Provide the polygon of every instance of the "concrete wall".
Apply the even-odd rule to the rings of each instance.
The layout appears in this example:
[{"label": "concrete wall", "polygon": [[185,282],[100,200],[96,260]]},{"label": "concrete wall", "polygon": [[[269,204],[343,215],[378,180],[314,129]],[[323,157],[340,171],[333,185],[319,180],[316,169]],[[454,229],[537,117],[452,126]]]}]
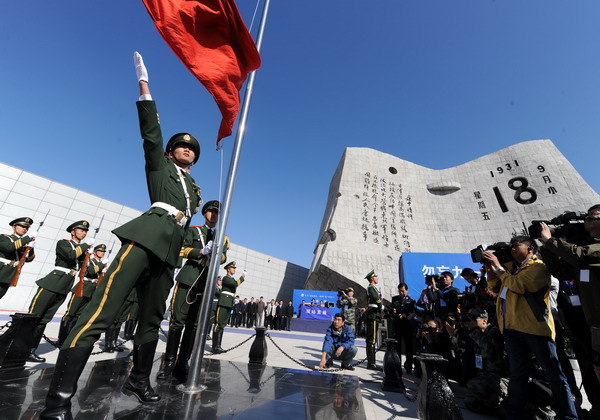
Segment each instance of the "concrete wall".
[{"label": "concrete wall", "polygon": [[549,219],[567,210],[584,211],[593,204],[600,203],[600,197],[582,178],[550,140],[538,140],[520,143],[455,167],[441,170],[430,169],[372,149],[364,148],[347,148],[331,181],[327,205],[323,218],[314,259],[305,289],[334,290],[338,285],[366,287],[365,275],[373,268],[378,272],[384,297],[388,299],[397,292],[399,257],[405,252],[464,253],[480,244],[508,240],[516,233],[521,234],[525,225],[536,219]]}]

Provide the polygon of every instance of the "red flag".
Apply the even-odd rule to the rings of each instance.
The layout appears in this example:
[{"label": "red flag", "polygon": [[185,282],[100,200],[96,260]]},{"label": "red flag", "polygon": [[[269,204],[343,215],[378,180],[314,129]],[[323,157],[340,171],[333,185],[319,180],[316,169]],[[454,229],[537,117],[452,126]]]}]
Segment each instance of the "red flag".
[{"label": "red flag", "polygon": [[257,48],[240,15],[234,0],[143,0],[145,5],[159,32],[163,38],[179,58],[213,96],[222,114],[222,121],[218,133],[217,148],[221,139],[230,135],[238,113],[240,101],[239,92],[248,74],[260,67],[261,61]]}]

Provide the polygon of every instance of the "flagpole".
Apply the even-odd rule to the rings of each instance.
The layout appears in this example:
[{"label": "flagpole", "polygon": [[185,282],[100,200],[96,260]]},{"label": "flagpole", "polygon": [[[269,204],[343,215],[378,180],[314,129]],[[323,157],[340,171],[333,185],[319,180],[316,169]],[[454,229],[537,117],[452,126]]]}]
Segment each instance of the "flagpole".
[{"label": "flagpole", "polygon": [[[226,187],[223,196],[216,233],[216,242],[211,255],[207,281],[202,299],[202,304],[198,316],[198,326],[199,330],[195,338],[187,384],[182,390],[187,393],[198,393],[207,388],[200,384],[200,376],[212,301],[214,296],[226,230],[234,187],[237,175],[238,165],[246,126],[256,73],[255,71],[250,74],[242,104],[240,121],[238,125],[232,155]],[[265,0],[256,42],[257,50],[260,52],[270,4],[270,0]]]}]

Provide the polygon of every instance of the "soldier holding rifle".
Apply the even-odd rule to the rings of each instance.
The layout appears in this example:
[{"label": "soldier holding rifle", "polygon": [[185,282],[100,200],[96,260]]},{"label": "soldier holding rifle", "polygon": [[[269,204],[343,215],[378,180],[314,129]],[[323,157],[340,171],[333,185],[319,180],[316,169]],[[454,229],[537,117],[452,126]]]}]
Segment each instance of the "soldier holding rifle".
[{"label": "soldier holding rifle", "polygon": [[33,346],[28,360],[32,362],[45,362],[45,358],[37,357],[36,350],[40,342],[47,323],[52,319],[58,309],[66,299],[67,295],[73,286],[76,274],[81,267],[87,251],[93,244],[93,240],[84,241],[90,226],[88,221],[82,220],[71,224],[66,230],[71,234],[71,239],[63,239],[58,241],[56,245],[56,259],[54,269],[47,275],[36,282],[39,287],[29,307],[29,313],[39,315],[41,320],[34,331],[34,337]]},{"label": "soldier holding rifle", "polygon": [[[35,257],[33,250],[35,243],[35,236],[37,232],[27,234],[30,227],[33,223],[32,219],[28,217],[22,217],[14,220],[9,223],[13,230],[12,235],[4,234],[0,235],[0,299],[5,295],[9,288],[21,259],[24,258],[24,262],[31,262]],[[25,253],[28,248],[31,250],[26,256]]]}]

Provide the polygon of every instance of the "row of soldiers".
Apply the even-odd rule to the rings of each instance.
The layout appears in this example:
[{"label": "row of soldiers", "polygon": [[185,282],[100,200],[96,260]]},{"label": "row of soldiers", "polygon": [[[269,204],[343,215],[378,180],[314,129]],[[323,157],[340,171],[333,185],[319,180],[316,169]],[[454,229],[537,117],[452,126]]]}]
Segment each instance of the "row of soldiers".
[{"label": "row of soldiers", "polygon": [[[160,325],[166,311],[166,300],[173,286],[174,272],[182,257],[188,260],[177,277],[171,305],[172,317],[166,357],[160,372],[166,377],[179,365],[177,372],[185,375],[197,324],[197,315],[208,273],[207,265],[214,247],[215,228],[219,211],[219,201],[210,201],[202,207],[206,225],[199,227],[190,227],[191,218],[202,206],[200,188],[190,174],[190,169],[200,158],[200,143],[190,133],[179,133],[172,136],[164,148],[158,113],[148,85],[148,74],[141,55],[135,52],[134,59],[140,95],[137,105],[145,162],[146,179],[151,206],[146,212],[112,231],[121,240],[121,246],[109,267],[99,256],[98,273],[104,272],[102,280],[77,318],[69,320],[69,332],[63,340],[46,399],[45,409],[39,417],[43,419],[71,419],[71,400],[77,389],[77,382],[99,336],[113,326],[132,291],[136,289],[139,306],[132,356],[133,366],[123,388],[124,393],[135,396],[143,403],[160,401],[160,397],[151,386],[149,379],[154,359]],[[30,312],[40,316],[40,323],[35,334],[43,334],[43,328],[66,298],[86,253],[93,252],[94,240],[85,240],[89,227],[88,221],[79,221],[67,227],[72,239],[58,241],[55,270],[37,282],[39,288],[30,306]],[[245,280],[245,274],[235,279],[236,263],[232,262],[225,266],[226,271],[214,312],[213,351],[219,352],[223,332],[237,287]],[[14,230],[10,250],[17,253],[5,255],[2,270],[18,259],[18,251],[34,242],[35,234],[28,235],[23,223],[11,222]],[[229,241],[225,240],[220,262],[224,264]],[[31,261],[34,256],[32,251],[28,257]]]}]

